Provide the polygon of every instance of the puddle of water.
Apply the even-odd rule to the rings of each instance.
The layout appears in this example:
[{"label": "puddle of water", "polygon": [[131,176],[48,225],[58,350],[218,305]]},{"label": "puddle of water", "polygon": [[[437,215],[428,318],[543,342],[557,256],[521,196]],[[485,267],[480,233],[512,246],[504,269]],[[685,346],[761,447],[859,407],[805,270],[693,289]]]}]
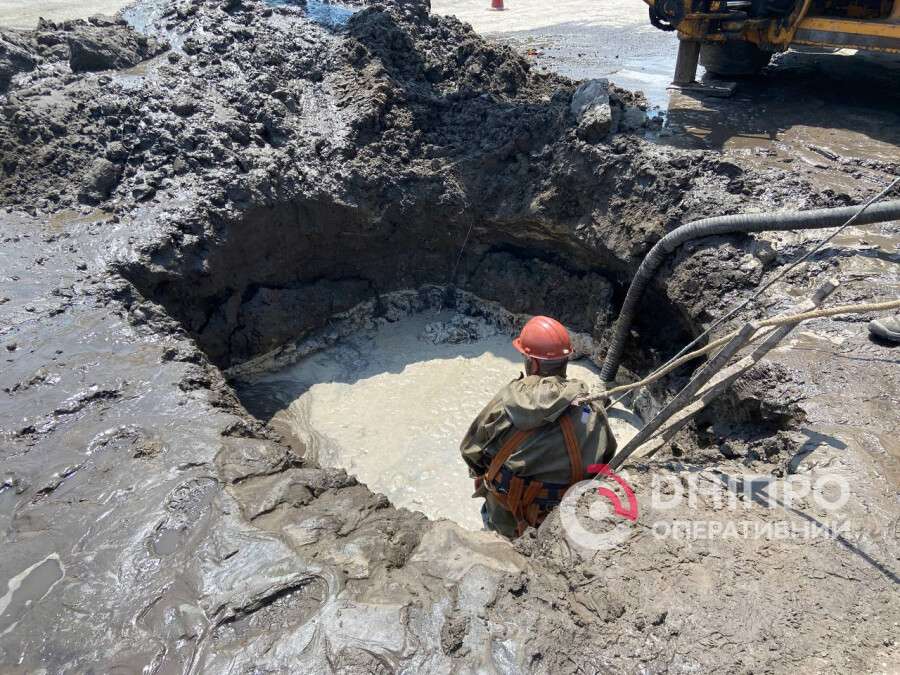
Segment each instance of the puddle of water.
[{"label": "puddle of water", "polygon": [[85,213],[74,209],[64,209],[51,214],[47,219],[47,225],[48,229],[54,232],[60,232],[72,228],[73,226],[96,222],[104,222],[114,218],[114,213],[99,208],[95,208]]},{"label": "puddle of water", "polygon": [[294,6],[305,7],[306,15],[313,21],[322,25],[337,28],[346,25],[350,18],[359,8],[323,2],[316,0],[293,0],[266,0],[270,6]]},{"label": "puddle of water", "polygon": [[121,85],[124,90],[129,91],[139,89],[143,87],[147,77],[155,68],[154,60],[151,60],[140,63],[133,67],[112,73],[112,77]]},{"label": "puddle of water", "polygon": [[178,28],[172,29],[165,28],[162,19],[172,3],[167,0],[139,0],[122,11],[122,17],[134,30],[145,35],[157,37],[167,41],[173,51],[183,53],[183,47],[185,36]]},{"label": "puddle of water", "polygon": [[152,32],[153,24],[163,16],[169,4],[163,0],[142,0],[125,8],[122,12],[122,17],[132,28],[141,33],[148,34]]},{"label": "puddle of water", "polygon": [[[521,357],[511,346],[509,337],[483,322],[467,319],[468,325],[477,325],[479,338],[471,342],[433,344],[426,336],[436,325],[454,318],[452,311],[414,315],[370,332],[356,334],[279,372],[264,375],[242,389],[241,396],[247,407],[275,402],[271,424],[282,433],[299,436],[322,466],[341,466],[375,491],[385,494],[396,505],[422,512],[434,519],[448,518],[471,530],[481,530],[480,500],[469,499],[474,485],[459,454],[458,445],[475,416],[500,388],[517,377],[521,369]],[[610,422],[621,444],[635,433],[641,420],[627,410],[615,410]],[[569,375],[595,385],[601,381],[595,369],[578,362],[570,364]]]},{"label": "puddle of water", "polygon": [[832,241],[832,246],[844,246],[850,248],[859,248],[872,249],[876,248],[891,254],[900,255],[900,240],[898,240],[898,233],[889,232],[883,233],[869,229],[859,228],[850,228],[835,237]]},{"label": "puddle of water", "polygon": [[36,563],[8,581],[6,594],[0,598],[0,636],[8,634],[19,622],[25,611],[48,595],[52,589],[64,576],[64,571],[57,553],[53,553],[43,560]]}]

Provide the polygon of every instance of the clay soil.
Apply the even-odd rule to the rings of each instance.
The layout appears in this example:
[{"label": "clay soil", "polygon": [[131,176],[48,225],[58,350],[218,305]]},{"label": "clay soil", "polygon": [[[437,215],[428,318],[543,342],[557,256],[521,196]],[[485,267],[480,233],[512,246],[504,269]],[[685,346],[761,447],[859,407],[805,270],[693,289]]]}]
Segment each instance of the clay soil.
[{"label": "clay soil", "polygon": [[[366,321],[393,321],[426,307],[465,310],[475,296],[506,311],[510,331],[528,314],[553,313],[589,339],[591,356],[600,358],[629,279],[651,244],[682,222],[716,214],[857,204],[899,173],[895,155],[851,156],[849,147],[810,162],[781,147],[698,143],[689,128],[719,113],[706,107],[680,127],[648,118],[644,96],[609,86],[609,129],[587,133],[570,106],[579,83],[534,64],[507,41],[488,40],[457,19],[434,15],[425,2],[397,0],[339,11],[250,0],[147,2],[130,20],[43,21],[35,30],[0,31],[0,354],[0,548],[0,672],[101,672],[891,672],[900,667],[897,490],[900,480],[898,348],[869,340],[864,315],[806,323],[659,456],[628,466],[642,511],[627,537],[609,549],[584,550],[568,542],[558,513],[514,543],[396,507],[343,470],[323,465],[244,406],[231,379],[250,361],[299,359],[296,344],[332,346]],[[652,285],[626,355],[624,377],[647,372],[814,241],[815,233],[702,239],[678,250]],[[842,282],[831,303],[897,298],[900,223],[847,231],[738,318],[783,312],[830,276]],[[837,514],[822,508],[815,492],[790,504],[758,495],[723,509],[735,486],[761,475],[782,482],[838,478],[850,486],[850,498]],[[696,499],[663,512],[650,498],[658,481],[696,485]],[[686,369],[660,383],[635,404],[652,411],[691,374]],[[659,536],[659,522],[706,523],[703,536]],[[761,537],[706,536],[737,520],[763,530]]]}]

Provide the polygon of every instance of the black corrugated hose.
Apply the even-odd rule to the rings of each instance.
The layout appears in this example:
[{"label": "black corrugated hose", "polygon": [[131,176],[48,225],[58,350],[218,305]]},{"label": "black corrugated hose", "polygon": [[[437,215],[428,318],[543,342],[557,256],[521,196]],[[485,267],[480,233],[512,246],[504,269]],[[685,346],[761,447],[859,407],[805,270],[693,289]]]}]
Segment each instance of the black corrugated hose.
[{"label": "black corrugated hose", "polygon": [[860,205],[845,207],[813,210],[789,213],[767,213],[713,217],[682,225],[666,235],[655,244],[640,265],[631,283],[614,329],[614,334],[601,371],[602,380],[608,384],[614,381],[619,367],[626,342],[641,298],[650,280],[656,273],[667,256],[685,242],[702,237],[725,234],[827,228],[848,225],[850,220],[856,225],[864,225],[900,219],[900,199],[887,202],[872,204],[862,211]]}]

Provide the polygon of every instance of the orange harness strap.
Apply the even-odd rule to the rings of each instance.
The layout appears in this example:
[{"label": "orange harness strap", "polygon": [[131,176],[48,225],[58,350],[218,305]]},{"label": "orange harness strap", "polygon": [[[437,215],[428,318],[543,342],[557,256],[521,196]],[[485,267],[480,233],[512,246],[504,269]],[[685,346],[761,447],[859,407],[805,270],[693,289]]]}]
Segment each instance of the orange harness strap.
[{"label": "orange harness strap", "polygon": [[582,480],[584,474],[583,469],[581,449],[579,445],[572,420],[565,412],[559,419],[560,426],[563,434],[566,447],[569,456],[570,466],[570,484],[574,484]]},{"label": "orange harness strap", "polygon": [[[529,525],[537,527],[543,521],[547,514],[534,500],[546,492],[543,487],[543,482],[536,480],[527,481],[518,476],[513,476],[510,480],[507,494],[500,493],[494,481],[501,468],[509,458],[535,430],[515,431],[497,453],[483,477],[485,486],[503,508],[510,512],[517,521],[516,536],[521,536]],[[564,439],[570,463],[570,486],[582,480],[584,475],[581,451],[571,417],[566,411],[558,420]]]},{"label": "orange harness strap", "polygon": [[534,429],[526,431],[515,431],[503,445],[492,461],[487,472],[484,477],[485,483],[492,483],[497,474],[503,465],[509,458],[535,430]]},{"label": "orange harness strap", "polygon": [[542,490],[544,484],[540,481],[534,480],[529,485],[525,492],[520,509],[521,515],[517,523],[517,536],[521,536],[529,524],[537,527],[542,521],[546,514],[542,514],[540,505],[534,502]]}]

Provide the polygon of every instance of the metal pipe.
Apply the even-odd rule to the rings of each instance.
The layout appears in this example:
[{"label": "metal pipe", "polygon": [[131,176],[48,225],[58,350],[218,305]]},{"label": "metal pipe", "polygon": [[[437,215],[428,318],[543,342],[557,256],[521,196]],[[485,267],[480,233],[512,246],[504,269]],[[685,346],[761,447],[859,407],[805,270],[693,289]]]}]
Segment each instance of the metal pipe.
[{"label": "metal pipe", "polygon": [[678,85],[689,85],[695,82],[701,44],[697,41],[689,40],[680,40],[679,45],[676,62],[673,84]]},{"label": "metal pipe", "polygon": [[[724,234],[825,228],[841,226],[860,211],[860,206],[845,207],[788,213],[742,214],[709,218],[682,225],[666,235],[653,246],[642,262],[633,278],[614,329],[614,333],[601,372],[602,381],[609,383],[614,382],[639,302],[650,280],[654,276],[667,256],[685,242],[702,237]],[[863,225],[900,219],[900,199],[871,205],[855,219],[854,225]]]}]

